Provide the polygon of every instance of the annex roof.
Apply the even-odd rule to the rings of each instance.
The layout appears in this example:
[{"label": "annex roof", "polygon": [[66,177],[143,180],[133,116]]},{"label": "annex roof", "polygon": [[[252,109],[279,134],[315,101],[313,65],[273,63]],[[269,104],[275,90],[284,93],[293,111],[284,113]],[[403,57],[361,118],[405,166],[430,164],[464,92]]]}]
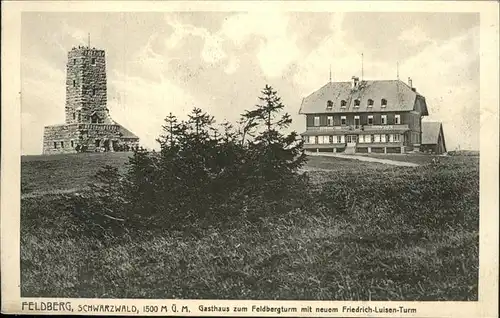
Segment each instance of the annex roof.
[{"label": "annex roof", "polygon": [[421,144],[437,144],[438,142],[438,138],[440,133],[442,133],[442,126],[441,122],[430,122],[422,121],[422,140]]},{"label": "annex roof", "polygon": [[[359,81],[357,87],[352,90],[352,82],[330,82],[303,99],[299,113],[302,114],[325,113],[344,112],[377,112],[400,111],[412,111],[415,107],[417,97],[421,98],[424,106],[422,110],[423,114],[427,116],[427,108],[425,104],[425,98],[405,83],[399,80],[376,80],[372,81]],[[382,98],[387,101],[386,107],[382,107]],[[327,104],[330,100],[333,107],[327,109]],[[368,108],[369,100],[373,100],[373,105]],[[355,100],[359,100],[359,107],[355,107]],[[340,108],[343,100],[346,104],[345,108]]]}]

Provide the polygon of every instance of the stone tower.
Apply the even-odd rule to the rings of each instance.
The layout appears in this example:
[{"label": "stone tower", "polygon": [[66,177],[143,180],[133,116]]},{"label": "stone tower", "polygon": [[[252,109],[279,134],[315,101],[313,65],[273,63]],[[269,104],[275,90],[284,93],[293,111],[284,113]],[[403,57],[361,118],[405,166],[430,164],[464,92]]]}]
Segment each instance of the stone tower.
[{"label": "stone tower", "polygon": [[107,85],[105,51],[93,48],[81,47],[73,47],[68,53],[68,60],[66,66],[66,88],[65,125],[46,126],[44,130],[43,153],[48,154],[67,153],[87,151],[126,151],[138,146],[139,138],[111,118],[107,105]]},{"label": "stone tower", "polygon": [[66,105],[65,109],[66,117],[66,124],[81,123],[96,123],[113,124],[107,108],[107,89],[106,72],[105,51],[87,47],[73,48],[68,54],[66,85]]}]

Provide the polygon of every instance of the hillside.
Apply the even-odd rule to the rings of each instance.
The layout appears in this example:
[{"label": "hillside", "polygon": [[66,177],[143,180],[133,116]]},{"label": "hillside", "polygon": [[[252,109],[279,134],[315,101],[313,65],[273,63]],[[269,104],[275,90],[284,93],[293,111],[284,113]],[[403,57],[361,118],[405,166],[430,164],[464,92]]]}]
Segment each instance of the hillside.
[{"label": "hillside", "polygon": [[155,235],[146,232],[113,236],[90,219],[75,215],[62,190],[78,189],[85,186],[103,163],[124,168],[128,155],[121,153],[52,157],[27,157],[22,159],[22,179],[25,197],[21,201],[21,293],[22,297],[157,298],[355,300],[478,300],[479,157],[447,157],[436,164],[428,164],[415,168],[398,167],[333,158],[311,157],[305,170],[312,178],[311,190],[312,202],[307,206],[299,206],[285,214],[267,218],[259,225],[236,222],[233,227],[222,230],[211,228],[191,234],[172,232]]}]

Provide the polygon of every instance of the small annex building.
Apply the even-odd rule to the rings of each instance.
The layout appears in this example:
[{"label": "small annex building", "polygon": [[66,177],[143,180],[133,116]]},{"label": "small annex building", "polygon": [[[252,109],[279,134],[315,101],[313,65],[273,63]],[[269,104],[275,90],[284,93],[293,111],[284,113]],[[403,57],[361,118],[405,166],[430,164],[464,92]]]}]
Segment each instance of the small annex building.
[{"label": "small annex building", "polygon": [[430,122],[422,121],[422,141],[420,147],[420,151],[426,153],[442,154],[447,152],[446,147],[445,139],[441,122]]}]

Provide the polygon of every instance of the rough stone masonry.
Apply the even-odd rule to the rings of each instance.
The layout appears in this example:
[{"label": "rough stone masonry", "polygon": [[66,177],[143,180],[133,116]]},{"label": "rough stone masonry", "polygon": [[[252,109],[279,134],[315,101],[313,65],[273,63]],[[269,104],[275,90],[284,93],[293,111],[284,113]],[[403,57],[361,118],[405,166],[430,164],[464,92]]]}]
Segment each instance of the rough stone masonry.
[{"label": "rough stone masonry", "polygon": [[139,143],[138,137],[112,119],[107,108],[107,87],[105,51],[87,47],[73,47],[68,54],[66,87],[65,124],[44,127],[43,154],[75,153],[80,152],[127,151],[137,147]]}]

